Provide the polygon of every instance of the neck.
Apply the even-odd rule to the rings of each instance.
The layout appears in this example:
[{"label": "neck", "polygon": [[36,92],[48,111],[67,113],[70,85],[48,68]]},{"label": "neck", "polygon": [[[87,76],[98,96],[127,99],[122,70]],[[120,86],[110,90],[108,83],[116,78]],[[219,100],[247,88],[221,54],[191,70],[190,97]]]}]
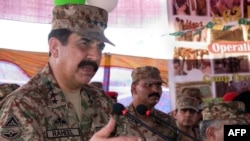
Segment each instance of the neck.
[{"label": "neck", "polygon": [[154,109],[154,106],[152,106],[146,105],[140,102],[137,102],[135,99],[134,101],[133,99],[132,104],[134,107],[135,109],[138,105],[142,104],[144,105],[149,109],[147,110],[151,110],[150,111]]},{"label": "neck", "polygon": [[62,91],[69,93],[75,93],[80,91],[81,87],[81,85],[75,85],[75,83],[66,79],[64,75],[63,73],[62,75],[62,71],[57,69],[54,65],[56,65],[52,63],[54,62],[50,63],[52,62],[48,63],[50,64],[50,67],[53,74],[56,80],[56,81],[61,89],[62,89]]},{"label": "neck", "polygon": [[79,93],[79,92],[81,89],[81,87],[73,88],[65,87],[65,85],[61,84],[59,84],[59,85],[63,92],[70,93]]}]

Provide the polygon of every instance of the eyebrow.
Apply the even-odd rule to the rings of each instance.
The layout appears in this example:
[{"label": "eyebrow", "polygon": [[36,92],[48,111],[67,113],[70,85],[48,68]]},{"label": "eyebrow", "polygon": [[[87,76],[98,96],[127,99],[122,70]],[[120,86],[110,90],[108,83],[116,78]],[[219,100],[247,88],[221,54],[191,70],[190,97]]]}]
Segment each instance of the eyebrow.
[{"label": "eyebrow", "polygon": [[90,42],[92,40],[85,38],[81,37],[78,41],[85,41]]},{"label": "eyebrow", "polygon": [[81,42],[90,43],[90,42],[96,40],[94,41],[98,42],[98,47],[101,49],[99,50],[103,50],[105,47],[105,43],[100,41],[96,39],[92,39],[92,40],[85,38],[81,37],[77,42]]}]

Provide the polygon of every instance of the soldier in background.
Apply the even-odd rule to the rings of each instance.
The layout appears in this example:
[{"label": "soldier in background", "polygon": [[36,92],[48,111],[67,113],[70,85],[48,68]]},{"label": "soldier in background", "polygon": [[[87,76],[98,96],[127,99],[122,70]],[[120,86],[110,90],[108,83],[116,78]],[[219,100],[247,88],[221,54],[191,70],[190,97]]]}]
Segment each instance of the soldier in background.
[{"label": "soldier in background", "polygon": [[[174,141],[178,139],[176,130],[164,124],[156,118],[154,117],[158,117],[160,118],[171,125],[175,125],[174,119],[172,117],[165,113],[155,108],[156,104],[159,102],[162,95],[162,87],[163,83],[167,83],[162,80],[162,79],[160,75],[160,71],[156,67],[148,66],[142,66],[144,67],[139,67],[134,69],[131,74],[132,78],[131,90],[132,96],[132,101],[128,107],[127,108],[128,112],[132,114],[134,116],[139,119],[151,128],[165,136],[171,138],[168,140],[170,140]],[[138,130],[144,137],[144,140],[153,141],[161,141],[162,139],[156,134],[152,134],[152,133],[147,127],[141,126],[140,126]],[[153,116],[142,115],[136,110],[138,105],[142,105],[141,104],[145,105],[145,106],[150,112]],[[126,126],[130,128],[129,132],[133,132],[134,128],[138,125],[136,122],[131,121],[129,122],[133,125],[131,126]]]},{"label": "soldier in background", "polygon": [[210,103],[209,103],[205,105],[202,114],[203,112],[203,120],[200,124],[200,131],[203,141],[215,141],[213,140],[220,141],[224,141],[224,125],[249,125],[249,119],[245,118],[245,107],[244,103],[237,101],[232,101],[228,102]]},{"label": "soldier in background", "polygon": [[195,128],[196,119],[199,109],[199,102],[196,98],[188,96],[182,96],[178,98],[176,102],[176,109],[174,113],[174,116],[176,120],[176,124],[178,128],[182,131],[186,133],[187,134],[180,133],[179,135],[179,139],[185,141],[192,141],[194,140],[186,135],[189,135],[198,140],[202,139],[201,138],[200,136],[199,129],[197,128]]},{"label": "soldier in background", "polygon": [[240,93],[231,100],[233,101],[240,101],[244,103],[245,105],[245,111],[246,111],[245,115],[249,120],[250,118],[250,91],[245,91]]},{"label": "soldier in background", "polygon": [[200,89],[195,87],[186,87],[188,88],[184,88],[182,91],[182,94],[177,97],[178,100],[178,97],[185,96],[189,96],[197,99],[197,100],[199,104],[199,108],[196,118],[194,126],[196,128],[200,127],[199,126],[200,121],[202,121],[202,112],[201,114],[203,107],[203,105],[204,103],[202,99],[202,95]]},{"label": "soldier in background", "polygon": [[[194,126],[196,128],[200,127],[199,126],[199,124],[202,119],[202,115],[201,113],[203,108],[203,104],[202,95],[200,89],[195,87],[186,87],[182,89],[181,93],[176,95],[176,102],[178,99],[179,98],[183,96],[187,96],[191,97],[196,98],[199,104],[199,110],[197,114]],[[172,111],[167,114],[171,115],[173,118],[174,116],[174,111]]]}]

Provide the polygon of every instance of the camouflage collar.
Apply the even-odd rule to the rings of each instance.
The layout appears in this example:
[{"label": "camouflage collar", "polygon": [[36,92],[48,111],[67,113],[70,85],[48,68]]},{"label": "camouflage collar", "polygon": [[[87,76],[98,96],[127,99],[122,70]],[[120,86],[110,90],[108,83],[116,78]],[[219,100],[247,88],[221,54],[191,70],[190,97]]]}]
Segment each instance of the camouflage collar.
[{"label": "camouflage collar", "polygon": [[61,89],[56,81],[56,80],[53,75],[52,71],[49,64],[48,64],[35,76],[37,77],[32,79],[38,79],[37,83],[38,87],[44,93],[48,95],[44,95],[47,97],[47,101],[49,106],[50,107],[54,108],[66,105],[66,102],[65,97]]}]

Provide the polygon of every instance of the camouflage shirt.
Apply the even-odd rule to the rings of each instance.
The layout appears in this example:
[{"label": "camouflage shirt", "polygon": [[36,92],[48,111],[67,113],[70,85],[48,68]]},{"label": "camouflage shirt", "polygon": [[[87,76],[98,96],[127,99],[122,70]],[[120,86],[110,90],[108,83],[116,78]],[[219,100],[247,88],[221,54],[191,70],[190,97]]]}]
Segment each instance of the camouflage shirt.
[{"label": "camouflage shirt", "polygon": [[[192,130],[194,135],[193,139],[194,137],[196,141],[200,141],[203,139],[201,137],[199,128],[192,128]],[[189,137],[188,137],[184,134],[183,133],[179,133],[179,135],[178,139],[181,141],[195,141]],[[188,134],[191,136],[193,135]]]},{"label": "camouflage shirt", "polygon": [[4,84],[0,84],[0,100],[1,100],[8,94],[15,90],[19,87],[19,85],[12,83],[2,83]]},{"label": "camouflage shirt", "polygon": [[[121,126],[117,127],[117,133],[123,133],[123,135],[129,135],[140,136],[143,140],[144,141],[162,141],[166,140],[171,141],[176,141],[177,139],[177,132],[173,129],[170,127],[165,125],[153,117],[149,116],[138,115],[140,114],[136,112],[135,108],[131,105],[130,104],[127,108],[127,111],[136,118],[143,122],[144,123],[148,126],[155,131],[157,131],[161,134],[167,137],[167,139],[164,139],[162,138],[158,135],[149,130],[148,129],[148,128],[133,120],[134,119],[127,118],[123,116],[119,116],[118,124]],[[172,125],[176,124],[175,123],[173,119],[168,115],[154,108],[153,113],[156,117],[159,117],[166,122]],[[122,125],[123,123],[123,127]]]},{"label": "camouflage shirt", "polygon": [[49,65],[47,65],[43,70],[36,75],[26,84],[6,97],[0,104],[1,109],[0,112],[0,134],[1,132],[0,140],[2,141],[6,140],[19,141],[51,141],[49,140],[58,141],[88,141],[93,134],[102,127],[106,125],[109,119],[109,117],[112,111],[112,107],[113,101],[105,95],[103,91],[97,89],[92,86],[86,85],[83,86],[80,92],[81,97],[82,115],[80,121],[73,107],[72,103],[66,101],[63,93],[51,72]]}]

